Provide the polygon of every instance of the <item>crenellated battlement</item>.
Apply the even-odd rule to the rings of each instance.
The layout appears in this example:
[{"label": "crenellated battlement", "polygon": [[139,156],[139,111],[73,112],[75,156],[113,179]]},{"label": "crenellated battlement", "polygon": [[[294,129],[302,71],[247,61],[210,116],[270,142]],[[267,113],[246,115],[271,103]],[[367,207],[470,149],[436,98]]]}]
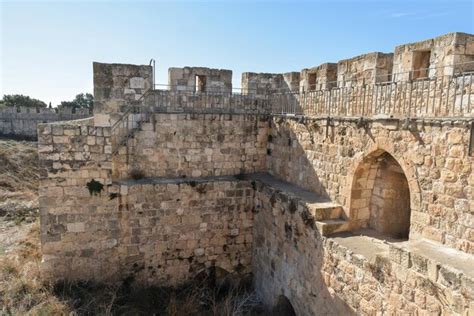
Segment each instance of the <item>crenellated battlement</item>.
[{"label": "crenellated battlement", "polygon": [[34,108],[22,106],[17,106],[13,107],[0,107],[0,113],[3,114],[42,114],[51,115],[49,114],[56,115],[73,115],[71,114],[80,115],[90,115],[89,110],[84,108],[73,109],[71,108]]},{"label": "crenellated battlement", "polygon": [[169,68],[168,86],[152,83],[152,67],[114,64],[94,64],[95,91],[99,92],[96,110],[96,123],[102,126],[113,124],[119,119],[127,106],[140,104],[149,107],[143,111],[200,113],[205,112],[286,114],[320,116],[357,116],[370,117],[383,115],[402,118],[417,117],[472,117],[474,53],[474,36],[463,33],[452,33],[420,42],[396,46],[394,53],[373,52],[332,63],[327,63],[300,71],[277,74],[246,72],[242,74],[241,89],[232,89],[232,71],[199,67]]},{"label": "crenellated battlement", "polygon": [[32,108],[19,106],[17,107],[0,107],[0,135],[10,137],[32,139],[36,139],[38,123],[44,123],[74,120],[89,117],[92,115],[88,109],[77,109],[74,111],[70,108]]}]

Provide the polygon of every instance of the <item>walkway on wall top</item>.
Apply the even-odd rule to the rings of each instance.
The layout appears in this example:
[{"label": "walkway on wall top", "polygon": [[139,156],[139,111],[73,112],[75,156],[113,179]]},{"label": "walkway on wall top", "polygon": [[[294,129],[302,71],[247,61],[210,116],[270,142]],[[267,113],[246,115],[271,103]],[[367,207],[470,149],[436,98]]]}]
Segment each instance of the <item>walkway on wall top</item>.
[{"label": "walkway on wall top", "polygon": [[[370,83],[365,79],[340,82],[334,82],[331,89],[308,91],[279,91],[275,93],[265,93],[249,90],[239,90],[239,93],[223,92],[216,90],[197,92],[193,90],[149,90],[140,101],[140,107],[134,110],[138,112],[194,113],[264,114],[287,115],[370,117],[384,115],[397,118],[450,117],[474,117],[474,72],[470,71],[445,75],[428,77],[415,80],[378,82],[376,77]],[[441,73],[438,69],[427,73]],[[397,78],[397,74],[393,74],[391,78]]]}]

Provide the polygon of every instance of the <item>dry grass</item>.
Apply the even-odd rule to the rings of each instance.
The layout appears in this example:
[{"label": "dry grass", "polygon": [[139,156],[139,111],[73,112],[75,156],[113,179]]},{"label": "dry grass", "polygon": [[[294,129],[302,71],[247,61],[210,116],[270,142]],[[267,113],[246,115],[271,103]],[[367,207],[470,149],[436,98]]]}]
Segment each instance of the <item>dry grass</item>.
[{"label": "dry grass", "polygon": [[24,193],[25,191],[36,192],[38,186],[39,170],[38,164],[37,143],[25,141],[0,140],[0,186],[4,190],[8,190],[12,192]]},{"label": "dry grass", "polygon": [[25,239],[18,244],[14,251],[0,257],[0,314],[11,315],[22,315],[26,314],[37,315],[56,315],[69,313],[68,306],[63,303],[51,293],[51,288],[43,283],[40,277],[39,268],[41,257],[39,242],[39,222],[37,221],[28,233]]},{"label": "dry grass", "polygon": [[37,194],[39,174],[37,147],[36,142],[5,140],[0,140],[0,216],[9,216],[18,220],[22,218],[28,218],[35,213],[38,207],[38,198]]}]

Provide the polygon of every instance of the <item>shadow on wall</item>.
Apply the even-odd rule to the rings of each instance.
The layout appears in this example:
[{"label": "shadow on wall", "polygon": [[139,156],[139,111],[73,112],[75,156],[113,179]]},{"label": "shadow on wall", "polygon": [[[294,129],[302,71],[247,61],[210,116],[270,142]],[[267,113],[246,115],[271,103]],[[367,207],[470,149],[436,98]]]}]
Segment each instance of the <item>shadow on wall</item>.
[{"label": "shadow on wall", "polygon": [[280,295],[275,306],[272,310],[272,315],[275,316],[296,316],[296,313],[291,303],[286,296],[282,295]]},{"label": "shadow on wall", "polygon": [[354,314],[348,303],[340,298],[342,288],[331,289],[328,287],[338,283],[334,278],[345,277],[344,267],[338,265],[331,256],[325,257],[322,238],[313,221],[309,220],[302,208],[290,206],[297,204],[299,199],[275,189],[259,183],[257,187],[257,211],[254,221],[254,237],[253,264],[256,288],[266,303],[275,307],[272,311],[281,311],[272,315],[294,315],[311,315],[315,314],[328,315],[350,315]]},{"label": "shadow on wall", "polygon": [[327,121],[297,118],[276,118],[272,121],[267,154],[271,156],[267,161],[269,172],[274,176],[316,193],[325,199],[332,200],[344,205],[344,199],[339,184],[347,173],[345,160],[350,160],[354,155],[354,149],[349,146],[341,146],[344,141],[346,131],[345,127],[336,129],[330,122],[327,128]]}]

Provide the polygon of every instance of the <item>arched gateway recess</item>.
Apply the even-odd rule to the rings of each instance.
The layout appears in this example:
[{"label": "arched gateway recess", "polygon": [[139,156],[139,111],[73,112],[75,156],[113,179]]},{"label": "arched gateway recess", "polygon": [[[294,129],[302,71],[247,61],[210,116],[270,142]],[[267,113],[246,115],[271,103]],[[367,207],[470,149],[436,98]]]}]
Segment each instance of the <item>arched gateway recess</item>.
[{"label": "arched gateway recess", "polygon": [[378,232],[391,237],[396,238],[404,239],[408,238],[410,223],[410,192],[408,182],[403,170],[397,161],[387,152],[380,150],[366,157],[361,163],[355,172],[352,185],[351,200],[351,218],[362,227],[368,226]]}]

